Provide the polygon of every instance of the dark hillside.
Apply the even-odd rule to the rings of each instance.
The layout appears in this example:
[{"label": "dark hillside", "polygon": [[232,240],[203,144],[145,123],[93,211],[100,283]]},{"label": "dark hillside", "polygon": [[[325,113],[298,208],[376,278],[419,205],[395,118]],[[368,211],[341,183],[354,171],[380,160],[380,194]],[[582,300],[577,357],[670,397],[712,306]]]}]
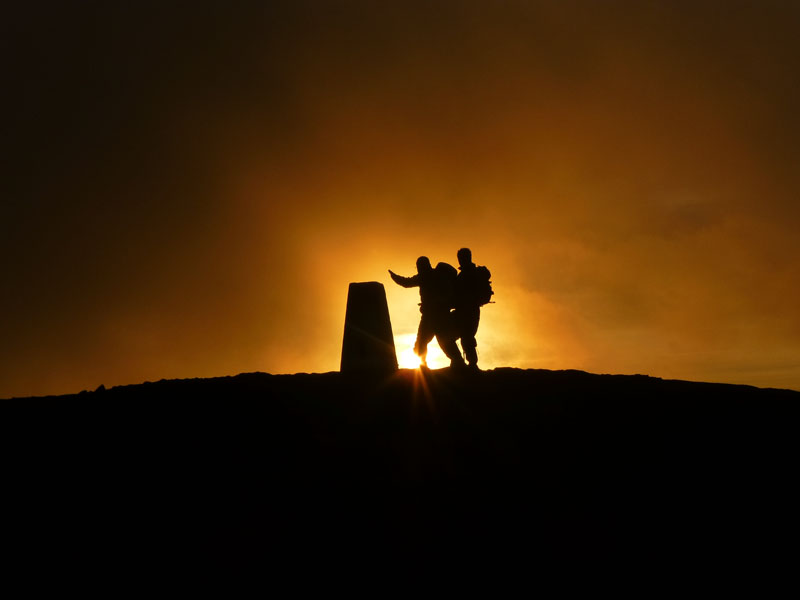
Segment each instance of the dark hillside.
[{"label": "dark hillside", "polygon": [[363,379],[336,373],[281,376],[250,374],[215,379],[164,381],[69,396],[7,400],[0,403],[5,503],[4,548],[9,555],[39,559],[67,557],[111,565],[136,560],[148,564],[192,560],[237,566],[269,560],[272,566],[304,564],[391,564],[395,559],[480,566],[492,558],[510,567],[555,562],[563,564],[706,564],[713,559],[741,565],[766,556],[777,564],[791,558],[778,550],[782,542],[798,538],[796,474],[800,393],[740,386],[669,381],[640,376],[611,376],[582,373],[501,369],[467,374],[401,371],[390,379]]}]

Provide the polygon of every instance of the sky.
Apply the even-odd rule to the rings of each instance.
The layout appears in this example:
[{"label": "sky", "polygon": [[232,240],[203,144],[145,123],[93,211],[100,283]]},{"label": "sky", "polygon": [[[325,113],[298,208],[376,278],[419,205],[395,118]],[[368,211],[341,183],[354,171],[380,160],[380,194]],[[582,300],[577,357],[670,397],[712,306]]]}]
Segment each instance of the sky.
[{"label": "sky", "polygon": [[481,367],[568,369],[800,389],[800,40],[800,4],[790,2],[394,1],[293,2],[36,2],[6,7],[0,25],[0,64],[3,80],[0,198],[0,397],[58,394],[164,378],[210,377],[250,372],[325,372],[339,369],[347,286],[358,280],[384,283],[399,356],[407,355],[419,320],[417,292],[392,284],[387,269],[412,276],[418,255],[456,264],[456,250],[466,246],[491,271],[496,302],[483,308],[477,342]]}]

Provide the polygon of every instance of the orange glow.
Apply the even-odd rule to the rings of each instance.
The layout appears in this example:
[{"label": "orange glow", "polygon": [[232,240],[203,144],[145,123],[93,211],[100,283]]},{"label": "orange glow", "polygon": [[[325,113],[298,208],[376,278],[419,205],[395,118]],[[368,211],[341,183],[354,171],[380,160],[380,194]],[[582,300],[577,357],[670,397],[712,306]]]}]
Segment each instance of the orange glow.
[{"label": "orange glow", "polygon": [[[416,338],[416,333],[407,333],[403,334],[395,334],[395,346],[397,354],[399,368],[417,369],[420,365],[420,360],[414,351],[414,345]],[[450,361],[444,354],[440,348],[435,338],[428,346],[427,363],[428,367],[432,369],[438,369],[450,366]]]},{"label": "orange glow", "polygon": [[415,336],[414,334],[395,335],[394,339],[399,368],[412,369],[417,369],[420,365],[420,359],[414,352],[413,347]]},{"label": "orange glow", "polygon": [[[339,368],[347,289],[351,281],[384,283],[401,366],[415,364],[408,354],[419,322],[418,291],[395,286],[386,270],[412,276],[418,255],[455,264],[459,247],[470,247],[476,263],[491,269],[496,303],[483,307],[477,336],[480,367],[574,369],[800,389],[800,209],[798,80],[800,65],[795,7],[736,3],[720,18],[714,3],[687,3],[667,9],[659,3],[497,3],[464,1],[420,13],[402,4],[367,3],[328,10],[276,3],[253,14],[198,12],[190,30],[216,34],[187,36],[183,12],[157,19],[135,8],[108,28],[90,6],[63,12],[65,36],[52,38],[36,19],[16,22],[10,44],[20,62],[5,87],[15,90],[8,133],[7,198],[0,216],[4,293],[0,295],[0,396],[64,393],[165,378],[220,376],[251,371],[282,373],[335,371]],[[446,366],[435,340],[429,346],[429,366]],[[93,51],[112,57],[95,61]]]}]

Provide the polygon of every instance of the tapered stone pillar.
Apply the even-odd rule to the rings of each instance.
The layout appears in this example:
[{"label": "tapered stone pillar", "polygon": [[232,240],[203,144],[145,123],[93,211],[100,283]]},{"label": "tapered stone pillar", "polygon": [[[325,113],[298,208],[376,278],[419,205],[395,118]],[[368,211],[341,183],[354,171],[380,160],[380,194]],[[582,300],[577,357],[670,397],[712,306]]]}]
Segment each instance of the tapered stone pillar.
[{"label": "tapered stone pillar", "polygon": [[392,372],[397,370],[398,366],[387,302],[384,286],[378,282],[350,283],[348,294],[342,351],[341,372]]}]

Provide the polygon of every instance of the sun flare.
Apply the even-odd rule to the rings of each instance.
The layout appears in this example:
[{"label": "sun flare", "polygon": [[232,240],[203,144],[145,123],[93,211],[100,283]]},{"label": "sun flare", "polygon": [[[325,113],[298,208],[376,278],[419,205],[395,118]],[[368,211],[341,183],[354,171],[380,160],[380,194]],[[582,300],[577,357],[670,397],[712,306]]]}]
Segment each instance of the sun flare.
[{"label": "sun flare", "polygon": [[[395,344],[399,367],[405,369],[417,369],[420,365],[420,360],[414,351],[414,345],[416,338],[416,333],[407,333],[395,335]],[[428,346],[427,364],[429,368],[436,369],[443,368],[449,366],[450,362],[441,350],[435,338]]]}]

